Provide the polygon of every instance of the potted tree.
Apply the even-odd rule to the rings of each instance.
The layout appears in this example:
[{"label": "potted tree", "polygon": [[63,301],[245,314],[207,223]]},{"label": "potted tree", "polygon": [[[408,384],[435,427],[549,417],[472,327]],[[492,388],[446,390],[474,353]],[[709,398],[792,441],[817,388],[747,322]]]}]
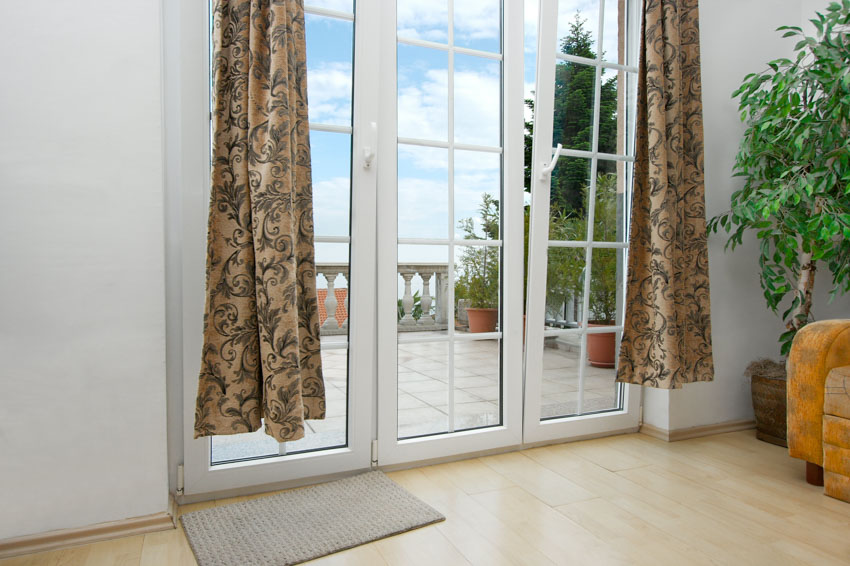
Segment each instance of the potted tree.
[{"label": "potted tree", "polygon": [[[470,332],[493,332],[498,322],[499,284],[499,256],[500,248],[493,246],[464,246],[456,268],[455,299],[469,299],[470,305],[466,310]],[[495,240],[499,238],[499,202],[486,192],[482,198],[482,203],[479,209],[483,237],[477,234],[474,220],[470,217],[459,221],[459,228],[464,231],[465,238],[471,240]]]},{"label": "potted tree", "polygon": [[[617,249],[596,248],[593,252],[591,268],[588,327],[615,325],[617,289]],[[616,192],[617,180],[615,173],[597,175],[594,221],[594,240],[599,241],[617,241],[617,196]],[[616,346],[616,333],[588,333],[587,338],[588,361],[594,367],[615,368]]]},{"label": "potted tree", "polygon": [[[798,37],[793,58],[772,60],[764,71],[748,75],[732,96],[739,98],[739,108],[746,127],[734,167],[734,174],[743,178],[743,187],[732,195],[730,209],[708,221],[709,233],[723,229],[730,235],[725,246],[733,250],[742,243],[744,233],[753,229],[759,242],[759,277],[766,303],[776,314],[781,306],[786,331],[779,336],[781,356],[788,355],[794,335],[811,320],[815,274],[824,264],[832,275],[831,298],[850,290],[850,157],[850,48],[850,1],[830,3],[825,14],[817,13],[812,22],[817,34],[808,37],[799,27],[782,26],[783,37]],[[763,390],[765,380],[751,372],[755,413],[760,435],[785,440],[784,410],[775,406],[785,400],[784,371],[769,380],[773,393]],[[782,423],[767,417],[781,413]]]}]

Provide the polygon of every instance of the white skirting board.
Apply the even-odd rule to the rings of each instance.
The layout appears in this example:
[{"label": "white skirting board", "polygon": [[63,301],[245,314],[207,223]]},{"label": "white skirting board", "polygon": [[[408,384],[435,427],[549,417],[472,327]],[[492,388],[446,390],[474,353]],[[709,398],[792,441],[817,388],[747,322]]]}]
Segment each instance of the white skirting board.
[{"label": "white skirting board", "polygon": [[668,430],[652,426],[644,423],[640,429],[640,433],[665,441],[670,442],[712,435],[751,429],[755,428],[756,424],[754,420],[738,420],[687,428]]},{"label": "white skirting board", "polygon": [[168,511],[160,513],[74,528],[64,529],[0,540],[0,559],[26,554],[49,551],[72,546],[171,529],[176,527],[177,508],[174,499],[170,497]]}]

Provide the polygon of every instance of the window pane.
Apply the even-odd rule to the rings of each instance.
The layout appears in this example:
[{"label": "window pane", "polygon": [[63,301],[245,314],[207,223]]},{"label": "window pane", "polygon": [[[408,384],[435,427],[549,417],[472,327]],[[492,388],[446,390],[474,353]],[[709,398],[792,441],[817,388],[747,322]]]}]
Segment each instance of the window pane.
[{"label": "window pane", "polygon": [[398,50],[398,137],[416,138],[437,141],[448,141],[448,53],[433,49],[399,44]]},{"label": "window pane", "polygon": [[548,327],[557,328],[577,328],[582,320],[582,312],[585,274],[586,256],[584,248],[550,247],[548,251],[545,322]]},{"label": "window pane", "polygon": [[603,49],[603,59],[607,61],[613,61],[624,65],[624,54],[623,49],[624,45],[621,39],[624,35],[621,31],[625,23],[625,14],[619,14],[619,7],[621,0],[605,0],[604,7]]},{"label": "window pane", "polygon": [[[215,465],[233,461],[273,457],[318,449],[324,449],[345,446],[347,442],[346,434],[347,418],[347,349],[322,349],[322,359],[326,393],[326,418],[322,420],[305,420],[305,435],[302,439],[281,444],[266,434],[262,428],[252,433],[234,435],[212,436],[211,441],[211,464]],[[324,336],[321,342],[325,343]]]},{"label": "window pane", "polygon": [[404,438],[448,432],[448,342],[429,342],[425,343],[398,344],[398,438]]},{"label": "window pane", "polygon": [[456,431],[497,425],[501,423],[500,410],[501,394],[501,355],[500,340],[456,340],[454,347],[454,427]]},{"label": "window pane", "polygon": [[599,11],[599,0],[560,0],[558,4],[558,50],[564,53],[592,59],[596,58],[596,52],[598,41]]},{"label": "window pane", "polygon": [[606,363],[598,363],[597,358],[610,358],[610,352],[614,352],[615,364],[619,345],[620,333],[587,334],[588,361],[584,371],[584,393],[581,414],[620,408],[620,386],[615,382],[616,368]]},{"label": "window pane", "polygon": [[399,37],[425,40],[442,43],[448,43],[448,13],[447,0],[397,0],[397,32]]},{"label": "window pane", "polygon": [[314,231],[317,236],[348,236],[350,219],[350,196],[351,188],[350,177],[351,135],[329,132],[310,131],[314,208]]},{"label": "window pane", "polygon": [[397,328],[399,332],[411,337],[446,335],[451,312],[448,307],[448,246],[422,245],[398,245],[397,306]]},{"label": "window pane", "polygon": [[603,153],[618,154],[618,132],[622,132],[618,122],[618,89],[619,83],[618,72],[610,69],[602,69],[601,76],[600,101],[599,128],[598,151]]},{"label": "window pane", "polygon": [[305,19],[307,30],[306,38],[307,46],[309,118],[312,123],[339,125],[351,125],[353,34],[353,22],[332,18],[306,14]]},{"label": "window pane", "polygon": [[455,154],[454,165],[454,187],[455,239],[475,239],[496,240],[500,239],[501,154],[457,150]]},{"label": "window pane", "polygon": [[617,299],[618,291],[618,259],[619,249],[597,248],[592,250],[591,273],[588,307],[588,320],[592,323],[600,325],[613,324],[616,318]]},{"label": "window pane", "polygon": [[454,2],[454,45],[496,53],[500,52],[500,36],[501,0],[476,0]]},{"label": "window pane", "polygon": [[496,246],[472,246],[456,245],[455,250],[455,279],[456,331],[466,333],[493,332],[499,330],[500,316],[500,264],[501,248]]},{"label": "window pane", "polygon": [[541,384],[541,419],[573,415],[577,413],[578,385],[578,368],[577,364],[580,350],[580,334],[575,334],[560,336],[549,336],[544,339],[543,364],[543,374]]},{"label": "window pane", "polygon": [[551,175],[550,196],[550,221],[549,236],[550,240],[569,240],[582,241],[587,239],[587,198],[590,181],[591,160],[582,158],[566,157],[560,157]]},{"label": "window pane", "polygon": [[398,238],[448,238],[448,149],[406,145],[399,144],[398,163]]},{"label": "window pane", "polygon": [[592,150],[593,125],[593,109],[595,94],[596,67],[559,60],[556,64],[553,127],[553,147],[560,143],[564,148],[587,151]]},{"label": "window pane", "polygon": [[497,147],[501,147],[501,81],[500,77],[501,62],[469,55],[455,54],[454,88],[454,112],[455,142],[460,143]]},{"label": "window pane", "polygon": [[627,212],[625,208],[625,201],[624,184],[616,172],[618,168],[622,168],[622,162],[600,161],[598,165],[600,170],[609,168],[614,172],[600,172],[597,176],[594,215],[594,226],[593,237],[594,241],[615,242],[625,242],[626,235],[625,230],[625,216]]}]

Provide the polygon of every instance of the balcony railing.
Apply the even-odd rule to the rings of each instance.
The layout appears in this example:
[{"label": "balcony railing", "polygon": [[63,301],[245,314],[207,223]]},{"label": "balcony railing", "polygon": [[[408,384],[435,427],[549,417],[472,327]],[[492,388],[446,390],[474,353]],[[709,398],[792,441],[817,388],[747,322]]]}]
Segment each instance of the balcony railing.
[{"label": "balcony railing", "polygon": [[[443,330],[448,328],[449,313],[447,308],[448,296],[448,263],[404,263],[398,265],[398,273],[404,283],[402,302],[404,315],[398,322],[399,332]],[[323,277],[327,284],[327,292],[323,304],[326,317],[321,325],[321,335],[335,335],[346,334],[348,330],[348,301],[349,263],[316,263],[317,275]],[[413,290],[414,283],[421,285],[420,302],[422,314],[417,321],[413,316],[415,302]],[[340,275],[344,278],[346,291],[344,295],[343,308],[339,309],[339,299],[336,292],[336,280]]]}]

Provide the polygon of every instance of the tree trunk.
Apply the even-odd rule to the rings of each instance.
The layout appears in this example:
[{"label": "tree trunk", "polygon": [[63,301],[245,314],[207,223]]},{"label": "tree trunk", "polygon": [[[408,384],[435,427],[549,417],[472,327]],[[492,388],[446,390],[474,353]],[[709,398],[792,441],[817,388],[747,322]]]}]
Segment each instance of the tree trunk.
[{"label": "tree trunk", "polygon": [[[812,295],[815,279],[816,265],[812,258],[812,252],[806,253],[802,251],[802,242],[799,255],[801,267],[800,274],[797,283],[796,296],[800,298],[800,302],[791,315],[790,319],[786,325],[786,329],[798,331],[807,324],[812,306]],[[820,214],[822,207],[822,203],[820,197],[816,197],[813,205],[812,216]]]},{"label": "tree trunk", "polygon": [[800,302],[793,312],[786,326],[788,330],[798,330],[807,324],[812,306],[812,293],[814,284],[816,268],[815,262],[812,259],[812,253],[808,253],[800,252],[801,270],[797,283],[796,296],[801,298]]}]

